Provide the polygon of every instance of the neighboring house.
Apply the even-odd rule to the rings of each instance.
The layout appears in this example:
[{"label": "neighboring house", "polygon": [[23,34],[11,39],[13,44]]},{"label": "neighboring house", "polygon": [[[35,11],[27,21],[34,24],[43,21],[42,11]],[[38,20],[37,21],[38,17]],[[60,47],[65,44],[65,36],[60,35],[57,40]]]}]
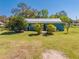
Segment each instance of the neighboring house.
[{"label": "neighboring house", "polygon": [[0,21],[0,26],[4,26],[4,23]]},{"label": "neighboring house", "polygon": [[79,20],[73,20],[72,23],[72,25],[77,26],[79,26]]},{"label": "neighboring house", "polygon": [[43,29],[45,32],[47,24],[54,24],[56,26],[57,30],[61,31],[65,31],[64,30],[63,22],[58,18],[54,19],[44,19],[40,18],[42,19],[25,19],[25,21],[30,25],[27,26],[27,30],[34,30],[34,28],[33,24],[38,23],[42,23],[43,25]]},{"label": "neighboring house", "polygon": [[5,25],[5,21],[9,18],[5,16],[0,16],[0,26],[4,26]]}]

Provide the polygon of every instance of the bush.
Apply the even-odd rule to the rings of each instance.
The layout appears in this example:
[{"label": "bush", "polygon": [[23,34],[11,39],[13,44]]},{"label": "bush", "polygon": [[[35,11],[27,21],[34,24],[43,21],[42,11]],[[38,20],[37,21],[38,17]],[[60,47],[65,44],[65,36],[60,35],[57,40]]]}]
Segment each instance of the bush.
[{"label": "bush", "polygon": [[25,22],[23,17],[17,16],[12,17],[10,18],[8,23],[7,24],[7,28],[12,31],[17,32],[24,32],[24,30],[26,26],[26,22]]},{"label": "bush", "polygon": [[54,34],[51,32],[55,32],[56,31],[56,27],[54,25],[50,24],[48,24],[47,27],[47,34]]},{"label": "bush", "polygon": [[36,34],[41,34],[42,29],[42,25],[40,24],[35,24],[35,27],[34,25],[35,31],[38,33]]}]

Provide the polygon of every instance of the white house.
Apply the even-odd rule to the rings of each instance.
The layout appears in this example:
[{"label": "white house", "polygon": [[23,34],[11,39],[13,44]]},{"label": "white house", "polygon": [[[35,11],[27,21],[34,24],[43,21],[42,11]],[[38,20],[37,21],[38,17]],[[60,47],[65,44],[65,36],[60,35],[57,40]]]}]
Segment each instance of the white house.
[{"label": "white house", "polygon": [[43,27],[45,31],[46,29],[47,24],[55,24],[56,28],[60,31],[64,31],[64,26],[62,24],[64,23],[58,18],[53,19],[51,18],[52,19],[48,18],[44,19],[46,18],[39,18],[37,19],[25,19],[25,21],[30,25],[27,27],[29,30],[33,30],[34,29],[33,24],[37,23],[41,23],[45,25]]}]

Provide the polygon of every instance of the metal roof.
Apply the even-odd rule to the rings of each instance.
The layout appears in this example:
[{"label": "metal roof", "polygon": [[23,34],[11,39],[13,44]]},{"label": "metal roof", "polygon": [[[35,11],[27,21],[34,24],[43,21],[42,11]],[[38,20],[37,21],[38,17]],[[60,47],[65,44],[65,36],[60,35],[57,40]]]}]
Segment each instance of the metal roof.
[{"label": "metal roof", "polygon": [[37,18],[39,19],[26,19],[24,20],[28,23],[62,23],[62,22],[59,18],[51,19],[41,19]]}]

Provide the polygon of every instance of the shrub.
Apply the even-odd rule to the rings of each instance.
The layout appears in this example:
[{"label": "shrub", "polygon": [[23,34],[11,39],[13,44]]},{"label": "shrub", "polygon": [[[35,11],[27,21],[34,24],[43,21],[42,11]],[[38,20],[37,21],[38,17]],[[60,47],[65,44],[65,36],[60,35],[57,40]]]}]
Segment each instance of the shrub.
[{"label": "shrub", "polygon": [[42,25],[40,24],[35,24],[35,27],[34,25],[35,31],[38,33],[36,34],[41,34],[42,29]]},{"label": "shrub", "polygon": [[24,30],[26,26],[26,22],[25,22],[23,17],[17,16],[12,17],[10,18],[8,23],[7,26],[8,29],[15,32],[24,32]]},{"label": "shrub", "polygon": [[54,34],[51,32],[55,32],[56,31],[56,27],[52,24],[48,24],[47,27],[47,34]]}]

